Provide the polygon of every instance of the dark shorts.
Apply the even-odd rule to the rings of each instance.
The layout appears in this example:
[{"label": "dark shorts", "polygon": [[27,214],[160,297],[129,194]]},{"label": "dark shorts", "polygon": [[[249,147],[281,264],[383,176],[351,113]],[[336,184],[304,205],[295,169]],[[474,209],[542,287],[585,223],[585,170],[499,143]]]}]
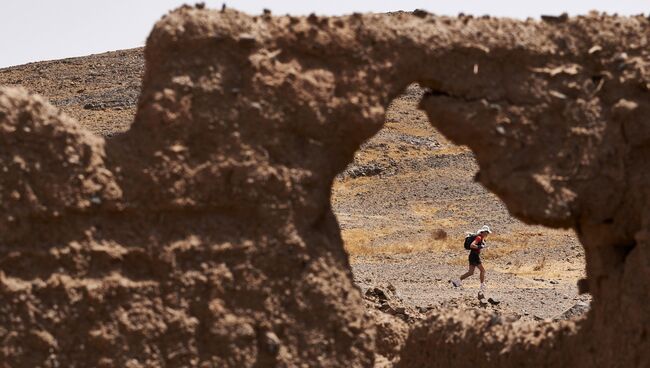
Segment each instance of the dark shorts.
[{"label": "dark shorts", "polygon": [[469,254],[469,263],[470,265],[477,266],[481,264],[480,254],[472,251]]}]

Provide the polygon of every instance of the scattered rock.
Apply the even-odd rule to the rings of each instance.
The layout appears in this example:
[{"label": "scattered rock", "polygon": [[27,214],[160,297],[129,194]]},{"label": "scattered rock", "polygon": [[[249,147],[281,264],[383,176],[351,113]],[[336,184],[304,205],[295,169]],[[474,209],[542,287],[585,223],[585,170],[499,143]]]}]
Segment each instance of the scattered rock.
[{"label": "scattered rock", "polygon": [[541,19],[546,22],[551,23],[562,23],[567,21],[569,17],[567,13],[563,13],[558,16],[552,15],[541,15]]},{"label": "scattered rock", "polygon": [[419,9],[415,9],[412,14],[418,17],[423,18],[429,15],[429,14],[430,13],[425,10]]},{"label": "scattered rock", "polygon": [[434,309],[434,307],[432,306],[417,306],[416,308],[420,313],[424,314]]},{"label": "scattered rock", "polygon": [[396,288],[390,283],[387,283],[382,285],[369,288],[365,293],[366,308],[375,309],[387,314],[398,318],[407,323],[412,323],[422,318],[421,310],[406,305],[402,299],[398,296]]},{"label": "scattered rock", "polygon": [[386,292],[380,288],[378,287],[373,287],[375,288],[370,288],[365,292],[366,297],[374,298],[380,301],[384,301],[388,300],[388,296]]},{"label": "scattered rock", "polygon": [[501,303],[500,302],[497,298],[491,297],[489,299],[488,297],[488,302],[493,305],[497,305]]},{"label": "scattered rock", "polygon": [[[428,137],[422,137],[407,135],[401,135],[397,138],[401,141],[417,148],[422,148],[435,149],[440,147],[440,143],[433,139]],[[404,150],[408,150],[408,146],[404,146]]]},{"label": "scattered rock", "polygon": [[351,178],[366,177],[370,177],[379,175],[383,173],[386,169],[386,167],[380,163],[376,162],[372,162],[367,164],[359,165],[352,164],[344,171],[343,176]]},{"label": "scattered rock", "polygon": [[579,301],[559,316],[554,319],[557,320],[564,320],[577,319],[585,316],[589,312],[590,308],[590,303],[583,301]]}]

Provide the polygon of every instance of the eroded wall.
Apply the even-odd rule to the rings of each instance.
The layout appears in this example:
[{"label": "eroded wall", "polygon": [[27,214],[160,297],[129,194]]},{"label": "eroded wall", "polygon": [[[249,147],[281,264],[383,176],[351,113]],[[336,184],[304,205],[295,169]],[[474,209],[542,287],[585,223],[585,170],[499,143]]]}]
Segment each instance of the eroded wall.
[{"label": "eroded wall", "polygon": [[580,326],[568,323],[532,327],[506,324],[487,316],[453,312],[436,316],[412,330],[401,355],[400,366],[496,366],[592,364],[615,366],[645,366],[649,360],[647,335],[649,270],[646,160],[650,152],[650,128],[645,119],[648,109],[648,19],[599,16],[539,21],[435,17],[423,12],[333,18],[250,16],[238,12],[182,7],[157,22],[147,42],[145,75],[136,118],[129,132],[106,141],[90,134],[38,97],[19,89],[0,89],[0,231],[0,362],[12,367],[81,366],[372,366],[375,358],[375,331],[355,286],[329,199],[332,180],[351,160],[359,145],[382,128],[385,106],[409,84],[415,81],[430,89],[421,104],[435,126],[454,141],[472,147],[481,169],[477,179],[502,198],[512,213],[527,222],[576,229],[586,247],[589,291],[594,297],[592,312]]}]

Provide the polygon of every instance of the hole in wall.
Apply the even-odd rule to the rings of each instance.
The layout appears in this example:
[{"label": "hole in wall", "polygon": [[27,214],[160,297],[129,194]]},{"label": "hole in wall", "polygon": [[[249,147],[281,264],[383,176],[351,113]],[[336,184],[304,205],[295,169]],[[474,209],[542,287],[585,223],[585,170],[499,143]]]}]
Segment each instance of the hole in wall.
[{"label": "hole in wall", "polygon": [[[589,294],[580,293],[578,281],[586,277],[584,250],[573,231],[526,225],[510,215],[502,201],[474,180],[479,168],[470,148],[453,144],[432,127],[424,113],[416,108],[425,90],[416,85],[410,85],[404,94],[393,101],[387,110],[384,128],[364,144],[355,155],[354,160],[337,178],[333,186],[332,204],[340,225],[346,250],[349,254],[356,283],[365,295],[369,305],[412,321],[432,310],[451,307],[489,309],[515,320],[537,320],[572,317],[575,313],[565,314],[577,305],[583,306],[591,301]],[[485,299],[477,299],[480,284],[478,268],[457,290],[448,282],[468,271],[468,252],[462,247],[466,231],[475,231],[485,223],[495,231],[488,239],[489,248],[483,251],[481,257],[487,273]],[[486,303],[489,296],[497,303]]]}]

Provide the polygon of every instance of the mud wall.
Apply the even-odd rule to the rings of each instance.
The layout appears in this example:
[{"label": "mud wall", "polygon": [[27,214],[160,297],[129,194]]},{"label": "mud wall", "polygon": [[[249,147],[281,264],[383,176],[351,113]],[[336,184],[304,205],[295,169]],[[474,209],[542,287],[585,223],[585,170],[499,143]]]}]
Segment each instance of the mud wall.
[{"label": "mud wall", "polygon": [[527,222],[576,229],[587,250],[588,281],[583,284],[595,298],[586,322],[528,326],[511,325],[488,316],[451,313],[436,316],[412,330],[401,353],[401,367],[559,365],[648,366],[647,337],[650,271],[647,166],[650,150],[648,50],[648,19],[594,15],[569,19],[562,17],[536,21],[436,17],[423,12],[339,17],[253,17],[234,11],[183,7],[166,16],[155,25],[145,48],[146,69],[136,118],[129,132],[106,141],[88,133],[43,100],[20,89],[0,89],[0,340],[0,362],[8,367],[321,366],[372,366],[375,359],[375,331],[355,286],[329,199],[332,180],[351,160],[359,145],[382,127],[386,105],[413,81],[429,89],[421,104],[435,127],[458,143],[472,147],[481,169],[476,178],[501,198],[513,214]]}]

